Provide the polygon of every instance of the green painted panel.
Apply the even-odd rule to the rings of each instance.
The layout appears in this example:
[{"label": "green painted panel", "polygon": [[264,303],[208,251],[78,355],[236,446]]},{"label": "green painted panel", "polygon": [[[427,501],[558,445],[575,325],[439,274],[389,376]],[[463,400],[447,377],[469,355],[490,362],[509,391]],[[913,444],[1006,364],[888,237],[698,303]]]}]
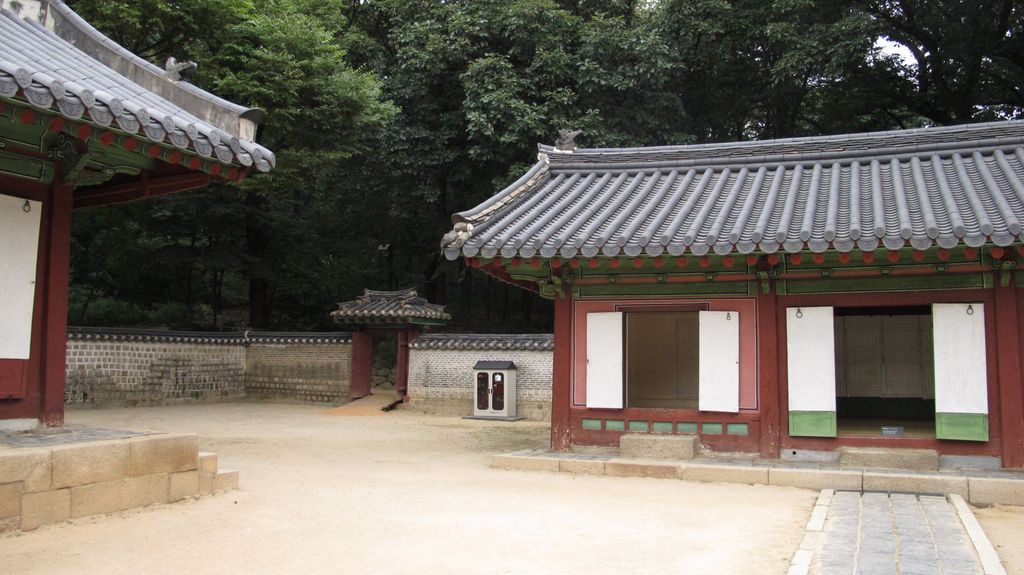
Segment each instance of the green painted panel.
[{"label": "green painted panel", "polygon": [[648,422],[644,421],[629,421],[628,427],[630,432],[640,432],[645,433],[649,431]]},{"label": "green painted panel", "polygon": [[602,420],[596,419],[584,418],[582,421],[582,428],[586,430],[600,430],[602,427]]},{"label": "green painted panel", "polygon": [[701,426],[702,433],[709,435],[721,435],[723,432],[723,425],[720,423],[703,423]]},{"label": "green painted panel", "polygon": [[792,294],[838,292],[906,291],[980,288],[985,287],[985,277],[988,273],[971,274],[962,273],[952,274],[939,274],[934,275],[902,277],[882,276],[875,278],[844,278],[813,280],[784,280],[779,282],[780,293]]},{"label": "green painted panel", "polygon": [[988,441],[989,433],[988,416],[984,414],[942,413],[936,413],[936,438],[941,439],[975,441]]},{"label": "green painted panel", "polygon": [[47,160],[26,157],[28,156],[0,151],[0,173],[7,175],[39,181],[47,182],[46,175],[52,177],[53,167],[53,163]]},{"label": "green painted panel", "polygon": [[698,424],[694,422],[684,422],[682,423],[678,423],[676,429],[677,433],[684,434],[698,434]]},{"label": "green painted panel", "polygon": [[609,431],[625,431],[625,426],[624,421],[620,420],[605,420],[605,429]]},{"label": "green painted panel", "polygon": [[672,433],[673,429],[673,424],[670,422],[653,422],[653,433]]},{"label": "green painted panel", "polygon": [[748,424],[744,423],[728,423],[726,426],[726,433],[729,435],[734,435],[745,436],[749,435],[749,428]]},{"label": "green painted panel", "polygon": [[789,436],[796,436],[825,437],[836,437],[837,433],[836,428],[837,425],[835,412],[813,411],[789,411]]}]

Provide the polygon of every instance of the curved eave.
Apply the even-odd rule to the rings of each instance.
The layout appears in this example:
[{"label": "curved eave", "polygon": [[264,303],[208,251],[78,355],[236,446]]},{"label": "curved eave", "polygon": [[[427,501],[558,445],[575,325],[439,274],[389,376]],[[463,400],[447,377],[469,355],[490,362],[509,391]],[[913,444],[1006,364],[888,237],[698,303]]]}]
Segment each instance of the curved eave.
[{"label": "curved eave", "polygon": [[[1014,245],[1024,241],[1024,122],[1004,122],[996,124],[849,136],[849,151],[841,138],[795,139],[757,144],[563,152],[541,148],[551,154],[544,179],[536,179],[511,193],[508,189],[473,210],[479,214],[469,237],[443,247],[446,258],[543,258],[644,257],[719,254],[837,252],[940,248]],[[803,148],[800,153],[744,156],[739,152],[778,150],[786,146]],[[721,155],[713,159],[693,159],[709,150]],[[859,146],[886,144],[861,151]]]}]

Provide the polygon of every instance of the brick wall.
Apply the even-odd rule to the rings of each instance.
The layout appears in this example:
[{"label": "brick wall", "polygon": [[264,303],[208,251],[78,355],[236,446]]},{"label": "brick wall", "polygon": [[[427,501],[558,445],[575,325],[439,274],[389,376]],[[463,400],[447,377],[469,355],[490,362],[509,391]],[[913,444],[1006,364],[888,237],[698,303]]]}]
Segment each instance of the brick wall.
[{"label": "brick wall", "polygon": [[541,421],[550,418],[552,360],[553,339],[549,334],[527,335],[431,334],[418,337],[410,347],[409,386],[408,390],[410,407],[421,411],[453,415],[469,415],[473,414],[474,388],[473,367],[479,360],[512,360],[517,368],[517,415]]},{"label": "brick wall", "polygon": [[270,341],[255,341],[248,346],[245,375],[249,397],[259,399],[304,403],[329,403],[336,404],[348,401],[351,372],[351,343],[304,343],[300,341],[277,343]]},{"label": "brick wall", "polygon": [[69,328],[67,354],[65,401],[69,404],[113,405],[157,405],[180,402],[234,400],[248,397],[286,401],[336,404],[347,400],[350,377],[351,341],[349,334],[202,333],[90,328]]}]

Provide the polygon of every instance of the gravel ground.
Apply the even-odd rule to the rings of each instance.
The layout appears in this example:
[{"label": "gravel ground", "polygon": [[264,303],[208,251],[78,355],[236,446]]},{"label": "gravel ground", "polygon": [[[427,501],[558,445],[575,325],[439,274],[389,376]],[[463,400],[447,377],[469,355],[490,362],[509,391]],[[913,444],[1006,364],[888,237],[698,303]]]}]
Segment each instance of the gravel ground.
[{"label": "gravel ground", "polygon": [[530,573],[785,573],[818,493],[790,488],[494,470],[488,467],[489,454],[547,445],[548,426],[537,422],[501,423],[422,415],[399,410],[382,417],[338,417],[316,407],[243,403],[199,406],[68,411],[67,422],[99,426],[197,433],[203,450],[218,452],[222,469],[239,469],[242,489],[214,496],[44,527],[33,532],[0,536],[0,571],[6,575],[25,573],[147,573],[349,573]]}]

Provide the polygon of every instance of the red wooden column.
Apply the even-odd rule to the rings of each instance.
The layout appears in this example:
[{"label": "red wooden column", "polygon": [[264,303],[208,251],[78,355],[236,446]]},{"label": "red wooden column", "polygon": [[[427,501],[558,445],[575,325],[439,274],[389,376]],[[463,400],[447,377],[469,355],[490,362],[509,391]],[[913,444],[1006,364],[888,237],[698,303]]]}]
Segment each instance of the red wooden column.
[{"label": "red wooden column", "polygon": [[360,331],[352,332],[352,351],[351,366],[350,399],[355,400],[370,395],[371,391],[372,340],[370,334]]},{"label": "red wooden column", "polygon": [[758,357],[758,389],[760,420],[760,453],[763,458],[779,458],[781,425],[779,404],[780,400],[779,385],[779,357],[777,312],[778,308],[774,280],[764,280],[769,282],[769,293],[764,293],[758,285],[757,305]]},{"label": "red wooden column", "polygon": [[1002,271],[998,275],[1009,274],[1009,284],[1005,287],[1001,286],[1002,276],[996,283],[994,290],[996,343],[998,378],[998,399],[1000,414],[1002,460],[1004,467],[1024,467],[1024,388],[1022,388],[1021,366],[1021,336],[1015,282],[1012,271]]},{"label": "red wooden column", "polygon": [[554,305],[554,348],[552,362],[551,436],[551,449],[557,451],[567,451],[571,444],[570,403],[572,352],[572,295],[555,296]]},{"label": "red wooden column", "polygon": [[397,335],[396,382],[395,386],[396,392],[396,399],[406,399],[408,383],[408,371],[409,355],[408,351],[409,335],[407,330],[400,330]]},{"label": "red wooden column", "polygon": [[[51,187],[51,198],[46,212],[49,222],[45,266],[44,309],[44,351],[42,361],[43,394],[41,420],[45,426],[61,426],[64,422],[64,396],[66,377],[67,324],[70,259],[71,216],[73,204],[73,188],[60,182],[56,183]],[[56,168],[58,174],[62,170],[58,161]]]}]

